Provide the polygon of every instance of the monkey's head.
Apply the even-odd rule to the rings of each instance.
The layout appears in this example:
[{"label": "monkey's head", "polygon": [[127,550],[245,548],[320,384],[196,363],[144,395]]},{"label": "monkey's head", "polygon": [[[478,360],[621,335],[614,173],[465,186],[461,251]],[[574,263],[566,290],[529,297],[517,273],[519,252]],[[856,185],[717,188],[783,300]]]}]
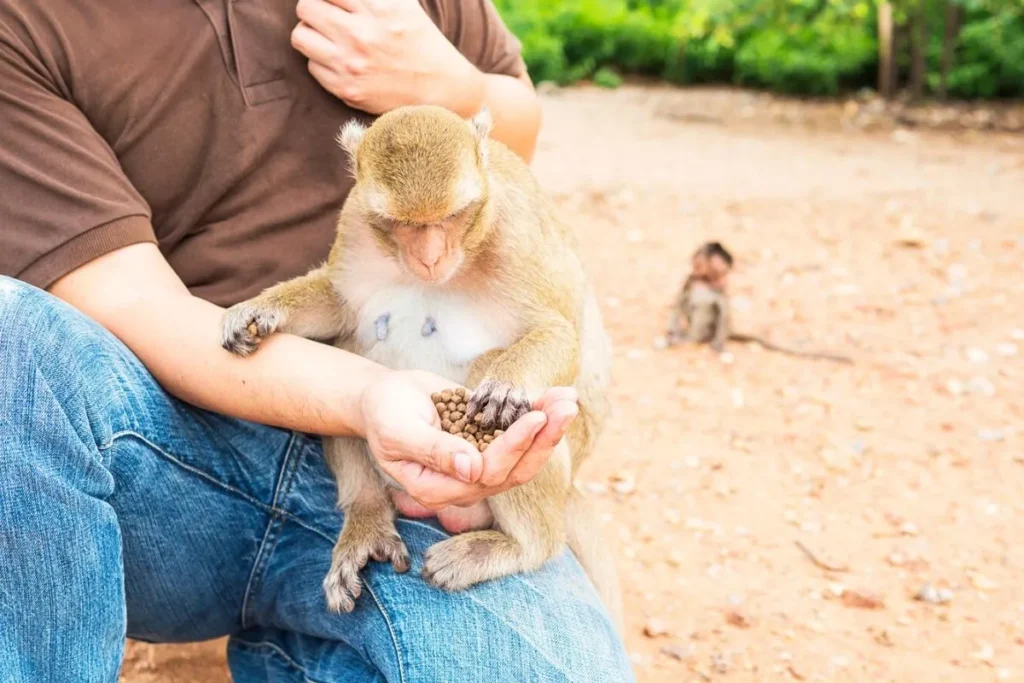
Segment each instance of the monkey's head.
[{"label": "monkey's head", "polygon": [[337,140],[349,154],[356,181],[352,193],[365,215],[366,222],[379,242],[410,274],[427,283],[441,284],[451,278],[466,259],[467,254],[482,238],[482,213],[488,198],[487,159],[487,138],[493,121],[485,108],[469,122],[439,106],[410,106],[396,109],[381,116],[368,128],[354,121],[344,125]]},{"label": "monkey's head", "polygon": [[709,242],[702,245],[694,253],[692,257],[692,277],[704,281],[709,285],[717,289],[724,290],[727,281],[727,277],[733,266],[734,260],[730,252],[719,242]]}]

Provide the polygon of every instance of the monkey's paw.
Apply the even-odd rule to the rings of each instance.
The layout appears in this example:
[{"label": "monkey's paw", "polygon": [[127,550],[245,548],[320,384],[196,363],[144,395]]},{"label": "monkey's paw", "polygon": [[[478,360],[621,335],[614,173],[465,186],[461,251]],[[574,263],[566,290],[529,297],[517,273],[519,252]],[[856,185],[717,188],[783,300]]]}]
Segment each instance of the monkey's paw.
[{"label": "monkey's paw", "polygon": [[408,570],[410,563],[410,557],[405,545],[396,532],[379,534],[365,539],[352,540],[341,537],[332,554],[332,564],[323,582],[323,587],[329,611],[334,613],[351,612],[355,606],[355,600],[360,596],[362,588],[359,572],[371,558],[379,562],[390,562],[396,572],[402,573]]},{"label": "monkey's paw", "polygon": [[422,577],[429,583],[444,590],[457,591],[465,589],[475,584],[518,571],[519,567],[502,567],[503,562],[497,561],[499,555],[507,555],[511,553],[500,553],[501,549],[509,545],[507,541],[496,537],[499,532],[491,531],[460,534],[434,544],[426,551]]},{"label": "monkey's paw", "polygon": [[224,315],[222,327],[222,347],[235,354],[244,357],[255,351],[264,338],[275,332],[283,321],[283,316],[278,312],[272,309],[261,308],[249,302],[243,302],[228,309]]},{"label": "monkey's paw", "polygon": [[514,387],[511,383],[494,380],[484,380],[473,393],[467,409],[467,418],[474,419],[478,413],[482,415],[480,424],[487,429],[496,426],[503,430],[531,410],[531,404],[524,389]]}]

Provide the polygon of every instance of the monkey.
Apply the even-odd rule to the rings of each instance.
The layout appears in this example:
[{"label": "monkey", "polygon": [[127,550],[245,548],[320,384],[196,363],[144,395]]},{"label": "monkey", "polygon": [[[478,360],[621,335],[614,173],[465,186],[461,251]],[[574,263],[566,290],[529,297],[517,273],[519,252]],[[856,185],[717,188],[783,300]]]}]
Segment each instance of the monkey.
[{"label": "monkey", "polygon": [[[734,263],[733,255],[719,242],[707,242],[699,247],[691,256],[691,271],[673,302],[666,338],[670,346],[682,341],[694,344],[709,343],[715,352],[723,352],[726,341],[755,342],[770,350],[804,358],[829,360],[846,364],[854,362],[849,357],[835,354],[799,350],[773,343],[758,335],[737,332],[732,329],[730,305],[727,290],[727,280]],[[681,323],[685,318],[686,330],[681,332]]]},{"label": "monkey", "polygon": [[[553,456],[532,480],[486,499],[494,521],[491,528],[457,534],[428,548],[421,576],[438,588],[457,591],[481,582],[538,569],[567,544],[581,562],[621,631],[621,596],[614,562],[597,536],[596,516],[573,481],[579,466],[592,451],[610,408],[606,393],[611,367],[611,345],[596,298],[578,256],[576,237],[560,219],[524,160],[489,135],[493,122],[486,107],[468,120],[438,106],[414,105],[391,110],[367,125],[353,121],[342,126],[336,141],[345,150],[355,182],[337,217],[335,240],[324,263],[228,309],[223,318],[222,346],[237,355],[248,356],[269,334],[288,333],[326,341],[394,369],[431,371],[471,391],[466,418],[505,428],[524,415],[542,392],[553,386],[575,386],[579,413],[567,429],[568,456]],[[397,572],[409,569],[409,554],[395,527],[395,511],[386,489],[400,486],[380,469],[363,439],[325,438],[323,451],[336,480],[344,521],[323,586],[331,612],[351,612],[362,589],[358,573],[370,559],[390,562]]]}]

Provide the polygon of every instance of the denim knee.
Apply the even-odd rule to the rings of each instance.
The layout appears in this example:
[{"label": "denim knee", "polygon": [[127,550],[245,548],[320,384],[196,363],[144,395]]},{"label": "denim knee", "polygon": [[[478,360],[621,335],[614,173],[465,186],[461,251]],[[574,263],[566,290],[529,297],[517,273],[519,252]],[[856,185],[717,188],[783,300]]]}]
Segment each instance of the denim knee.
[{"label": "denim knee", "polygon": [[127,359],[134,358],[115,337],[69,304],[34,286],[6,276],[0,276],[0,406],[10,419],[23,421],[40,419],[36,413],[44,407],[54,414],[50,418],[71,425],[83,441],[93,441],[97,447],[108,443],[114,430],[124,424],[126,418],[125,399],[121,377],[131,364]]}]

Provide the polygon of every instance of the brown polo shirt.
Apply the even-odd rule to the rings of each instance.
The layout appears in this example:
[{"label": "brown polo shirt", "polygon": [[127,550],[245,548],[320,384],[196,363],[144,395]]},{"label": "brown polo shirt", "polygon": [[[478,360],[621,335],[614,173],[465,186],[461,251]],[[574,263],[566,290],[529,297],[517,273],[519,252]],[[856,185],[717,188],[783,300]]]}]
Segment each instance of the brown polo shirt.
[{"label": "brown polo shirt", "polygon": [[[274,283],[302,273],[327,257],[337,213],[351,183],[343,153],[333,140],[341,125],[352,117],[368,118],[326,92],[308,73],[305,58],[290,46],[290,33],[296,23],[295,0],[1,0],[0,5],[0,272],[45,288],[57,278],[103,253],[134,243],[154,241],[193,294],[222,305],[235,303]],[[507,31],[489,0],[421,0],[424,9],[458,50],[484,72],[519,76],[523,70],[518,41]]]}]

